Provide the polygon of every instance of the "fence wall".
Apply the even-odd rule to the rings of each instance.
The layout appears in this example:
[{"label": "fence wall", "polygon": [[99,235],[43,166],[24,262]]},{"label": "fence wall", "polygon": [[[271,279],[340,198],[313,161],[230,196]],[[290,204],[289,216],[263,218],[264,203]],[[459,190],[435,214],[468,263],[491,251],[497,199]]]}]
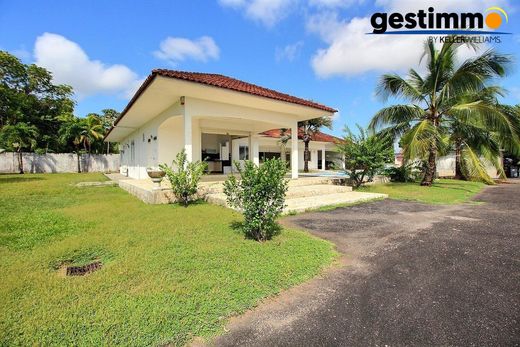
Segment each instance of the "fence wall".
[{"label": "fence wall", "polygon": [[[450,177],[455,176],[455,155],[454,154],[441,157],[437,160],[437,172],[438,176],[443,177]],[[498,178],[498,174],[496,169],[489,162],[488,164],[484,159],[486,171],[491,178]]]},{"label": "fence wall", "polygon": [[[78,172],[78,159],[76,153],[61,153],[57,154],[53,153],[45,154],[27,153],[23,153],[23,165],[25,173],[57,173]],[[119,154],[111,154],[107,155],[95,154],[82,154],[80,157],[80,167],[82,172],[112,172],[119,171],[120,163],[120,158]],[[18,154],[11,152],[0,153],[0,173],[18,173]]]}]

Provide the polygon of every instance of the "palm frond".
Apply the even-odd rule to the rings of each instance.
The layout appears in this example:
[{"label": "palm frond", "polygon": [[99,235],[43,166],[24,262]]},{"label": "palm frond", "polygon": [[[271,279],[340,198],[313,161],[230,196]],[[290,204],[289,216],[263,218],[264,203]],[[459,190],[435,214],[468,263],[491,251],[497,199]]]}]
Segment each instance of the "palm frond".
[{"label": "palm frond", "polygon": [[461,153],[462,165],[462,170],[465,176],[473,180],[479,181],[483,182],[487,184],[494,184],[494,182],[488,174],[484,163],[475,151],[469,146],[465,146]]},{"label": "palm frond", "polygon": [[382,77],[377,87],[376,92],[383,100],[387,100],[391,96],[401,97],[408,100],[415,101],[426,101],[425,98],[420,89],[413,85],[413,82],[404,79],[396,74],[386,74],[382,76]]},{"label": "palm frond", "polygon": [[368,127],[374,130],[390,125],[405,123],[409,123],[423,119],[425,115],[425,111],[416,105],[394,105],[382,109],[375,114],[370,123]]},{"label": "palm frond", "polygon": [[401,140],[401,144],[403,148],[403,154],[406,159],[422,159],[427,156],[432,146],[437,148],[442,139],[442,137],[438,130],[430,121],[425,119],[414,125],[408,132],[404,134]]}]

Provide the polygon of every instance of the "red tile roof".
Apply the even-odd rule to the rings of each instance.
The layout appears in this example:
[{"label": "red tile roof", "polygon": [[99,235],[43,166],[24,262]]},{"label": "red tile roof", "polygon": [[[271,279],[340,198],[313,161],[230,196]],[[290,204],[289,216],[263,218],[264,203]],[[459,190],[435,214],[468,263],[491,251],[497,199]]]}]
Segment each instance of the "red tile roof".
[{"label": "red tile roof", "polygon": [[333,113],[338,112],[335,109],[318,103],[293,96],[246,82],[222,75],[218,74],[191,72],[163,69],[154,69],[142,84],[115,122],[114,125],[105,136],[105,138],[109,135],[112,130],[125,115],[140,96],[152,82],[156,76],[160,76],[178,79],[207,85],[231,90],[291,103],[305,106]]},{"label": "red tile roof", "polygon": [[163,69],[154,69],[151,73],[166,77],[174,78],[198,83],[222,88],[246,93],[254,95],[282,101],[301,105],[314,108],[333,113],[338,111],[330,107],[308,100],[303,99],[253,84],[219,74],[180,71]]},{"label": "red tile roof", "polygon": [[[311,136],[311,140],[320,142],[339,143],[343,142],[344,140],[338,137],[331,135],[319,131]],[[282,137],[282,133],[281,129],[272,129],[259,134],[267,137],[278,138]],[[303,138],[303,132],[300,128],[299,131],[298,138],[301,139]],[[290,135],[292,130],[288,129],[286,132]]]}]

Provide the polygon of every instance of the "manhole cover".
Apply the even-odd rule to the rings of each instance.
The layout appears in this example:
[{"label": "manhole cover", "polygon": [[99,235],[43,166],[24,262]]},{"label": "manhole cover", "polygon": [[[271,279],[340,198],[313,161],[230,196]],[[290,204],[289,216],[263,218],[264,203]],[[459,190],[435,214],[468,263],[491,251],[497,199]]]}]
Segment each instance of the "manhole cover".
[{"label": "manhole cover", "polygon": [[84,265],[80,266],[67,266],[66,269],[66,276],[83,276],[99,269],[103,266],[101,261],[97,261],[89,264]]}]

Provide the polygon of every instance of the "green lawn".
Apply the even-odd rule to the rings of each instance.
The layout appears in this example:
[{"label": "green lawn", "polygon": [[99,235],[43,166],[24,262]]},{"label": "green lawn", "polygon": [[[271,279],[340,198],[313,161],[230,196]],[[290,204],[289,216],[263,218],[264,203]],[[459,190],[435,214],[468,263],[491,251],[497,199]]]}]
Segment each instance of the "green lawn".
[{"label": "green lawn", "polygon": [[430,187],[423,187],[416,183],[396,183],[378,184],[362,187],[358,190],[365,192],[383,193],[388,194],[390,198],[401,200],[411,200],[434,204],[455,204],[467,201],[482,189],[485,185],[479,182],[474,182],[446,179],[439,179]]},{"label": "green lawn", "polygon": [[[221,331],[227,317],[242,312],[258,303],[261,299],[313,277],[334,259],[335,253],[331,244],[296,230],[285,230],[272,241],[261,243],[245,239],[233,226],[241,221],[240,214],[221,207],[204,204],[193,205],[188,208],[170,205],[146,205],[117,187],[75,188],[74,182],[105,180],[101,174],[49,174],[45,175],[0,175],[0,345],[157,345],[167,343],[181,346],[196,336],[209,337]],[[56,270],[67,259],[75,264],[83,264],[97,258],[105,264],[102,269],[83,277],[65,277]]]}]

